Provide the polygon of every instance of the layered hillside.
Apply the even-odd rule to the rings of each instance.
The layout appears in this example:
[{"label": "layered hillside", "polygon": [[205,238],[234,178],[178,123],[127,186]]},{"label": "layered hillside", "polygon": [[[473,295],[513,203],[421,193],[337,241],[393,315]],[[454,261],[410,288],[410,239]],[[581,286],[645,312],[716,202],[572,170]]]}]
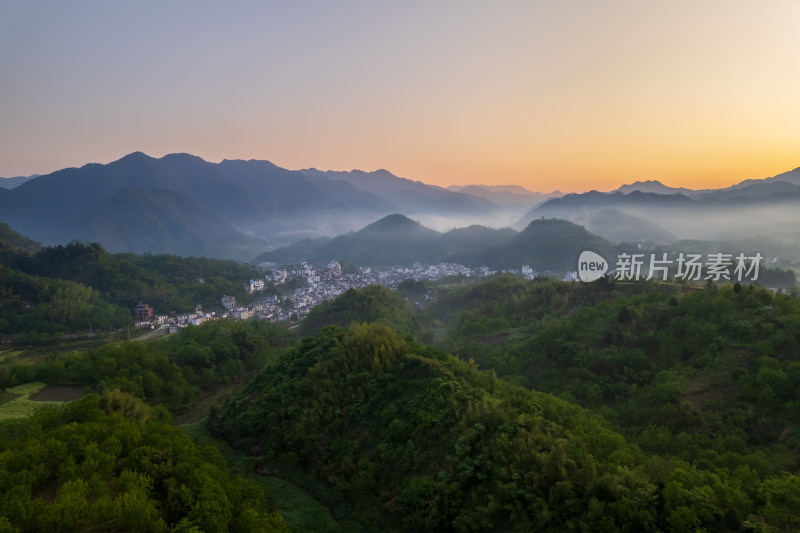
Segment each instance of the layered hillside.
[{"label": "layered hillside", "polygon": [[588,250],[610,255],[616,250],[608,241],[590,233],[581,226],[562,220],[535,220],[520,233],[508,228],[494,229],[476,225],[440,233],[425,227],[403,215],[396,214],[384,218],[356,232],[323,241],[303,241],[294,245],[260,255],[254,261],[270,261],[283,264],[305,261],[322,263],[335,259],[366,266],[383,267],[398,265],[410,265],[416,262],[429,263],[444,261],[459,263],[472,267],[512,268],[519,269],[521,264],[528,264],[541,271],[565,272],[574,269],[581,251]]},{"label": "layered hillside", "polygon": [[286,244],[308,237],[330,236],[348,232],[382,216],[399,211],[417,215],[456,216],[472,219],[494,213],[497,207],[487,200],[397,177],[387,172],[338,174],[297,172],[281,168],[267,161],[224,160],[216,164],[188,154],[172,154],[156,159],[140,152],[135,152],[108,164],[90,164],[31,178],[10,190],[0,187],[0,220],[46,244],[64,244],[74,239],[100,243],[111,251],[169,253],[187,256],[207,256],[245,259],[270,245]]},{"label": "layered hillside", "polygon": [[329,327],[315,339],[308,339],[259,376],[227,405],[214,424],[215,431],[239,446],[266,457],[293,458],[327,482],[339,496],[340,513],[352,515],[376,528],[391,531],[435,530],[440,531],[481,531],[583,528],[594,529],[627,522],[631,528],[646,529],[658,520],[656,503],[637,501],[635,495],[658,490],[642,469],[641,461],[623,439],[590,414],[553,397],[510,386],[470,365],[404,338],[384,326],[353,326],[345,331]]}]

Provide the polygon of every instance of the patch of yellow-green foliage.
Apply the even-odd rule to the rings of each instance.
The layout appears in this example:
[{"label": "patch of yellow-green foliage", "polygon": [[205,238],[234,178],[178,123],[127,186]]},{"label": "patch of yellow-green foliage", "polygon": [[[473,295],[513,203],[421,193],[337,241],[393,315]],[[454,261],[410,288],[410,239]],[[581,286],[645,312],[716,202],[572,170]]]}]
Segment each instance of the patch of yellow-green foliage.
[{"label": "patch of yellow-green foliage", "polygon": [[9,393],[20,396],[0,405],[0,421],[17,418],[26,418],[32,415],[37,408],[46,405],[59,405],[65,402],[53,401],[35,401],[30,399],[30,395],[38,392],[47,386],[44,382],[32,382],[5,389]]},{"label": "patch of yellow-green foliage", "polygon": [[7,350],[0,350],[0,364],[7,363],[16,362],[19,356],[23,352],[20,350],[5,349]]},{"label": "patch of yellow-green foliage", "polygon": [[24,395],[26,396],[38,392],[47,386],[45,383],[39,382],[32,382],[20,385],[6,389],[8,393]]},{"label": "patch of yellow-green foliage", "polygon": [[18,349],[9,348],[0,350],[0,368],[27,365],[32,365],[44,361],[46,357],[44,353],[32,348]]}]

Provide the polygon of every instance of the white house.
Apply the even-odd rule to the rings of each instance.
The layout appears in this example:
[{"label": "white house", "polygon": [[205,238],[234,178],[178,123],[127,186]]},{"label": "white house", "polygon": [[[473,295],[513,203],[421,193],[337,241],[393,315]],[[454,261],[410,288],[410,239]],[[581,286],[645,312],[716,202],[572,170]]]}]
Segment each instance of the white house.
[{"label": "white house", "polygon": [[224,308],[230,310],[237,306],[236,298],[233,296],[224,295],[221,299],[221,303]]},{"label": "white house", "polygon": [[252,293],[252,292],[264,290],[265,286],[265,279],[257,279],[255,280],[249,280],[249,284],[245,284],[245,289]]}]

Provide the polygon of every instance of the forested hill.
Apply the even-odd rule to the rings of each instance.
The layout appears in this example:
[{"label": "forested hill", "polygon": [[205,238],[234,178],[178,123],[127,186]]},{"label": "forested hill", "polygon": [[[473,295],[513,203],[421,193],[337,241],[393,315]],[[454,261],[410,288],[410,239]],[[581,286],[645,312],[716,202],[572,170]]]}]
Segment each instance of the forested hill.
[{"label": "forested hill", "polygon": [[423,326],[417,321],[414,310],[404,297],[396,291],[377,285],[372,285],[359,290],[351,289],[335,299],[326,301],[312,309],[300,325],[300,333],[304,335],[317,335],[325,326],[332,325],[347,327],[352,323],[373,322],[389,326],[400,332],[407,334],[413,334],[420,338],[424,335]]},{"label": "forested hill", "polygon": [[492,268],[499,269],[512,267],[517,268],[524,263],[539,271],[547,271],[564,272],[574,270],[579,254],[585,250],[592,250],[605,256],[612,256],[616,254],[616,248],[608,241],[589,232],[583,227],[566,220],[552,219],[537,219],[528,224],[523,231],[501,242],[488,245],[480,249],[463,250],[450,256],[450,261],[471,266],[487,265]]},{"label": "forested hill", "polygon": [[10,226],[0,221],[0,250],[30,252],[32,253],[38,251],[42,245],[14,230]]},{"label": "forested hill", "polygon": [[162,410],[150,407],[131,395],[115,390],[99,396],[93,395],[61,407],[46,407],[27,420],[2,421],[0,444],[0,530],[9,532],[98,531],[118,532],[217,531],[238,531],[289,532],[285,522],[255,483],[229,475],[225,461],[215,447],[197,445],[181,430],[172,426]]},{"label": "forested hill", "polygon": [[4,297],[0,300],[0,336],[25,333],[28,344],[49,343],[55,334],[115,330],[132,325],[132,310],[138,302],[148,303],[157,313],[190,312],[199,304],[211,309],[219,308],[221,295],[235,295],[239,301],[248,301],[249,297],[243,287],[246,281],[261,275],[255,268],[232,261],[200,258],[182,258],[170,255],[110,254],[97,244],[71,243],[65,246],[43,247],[7,227],[0,227],[0,289]]},{"label": "forested hill", "polygon": [[338,236],[330,240],[305,241],[258,256],[253,262],[271,261],[283,264],[295,262],[308,261],[320,263],[335,259],[354,263],[358,265],[387,266],[406,264],[410,265],[417,261],[428,262],[436,261],[439,254],[439,243],[442,235],[401,214],[393,214],[376,221],[358,231]]},{"label": "forested hill", "polygon": [[332,259],[342,260],[364,266],[383,267],[398,265],[410,265],[416,262],[433,263],[442,261],[460,263],[470,267],[489,266],[496,269],[511,268],[519,269],[521,264],[527,264],[540,271],[568,272],[575,269],[580,252],[590,249],[607,256],[615,255],[617,249],[608,241],[567,220],[534,220],[520,233],[509,228],[495,229],[475,225],[440,233],[430,229],[402,215],[394,214],[383,218],[358,231],[326,240],[307,240],[260,255],[253,262],[272,261],[281,264],[304,261],[326,262]]},{"label": "forested hill", "polygon": [[[786,441],[790,434],[800,438],[800,396],[800,300],[794,296],[774,293],[757,286],[727,286],[693,290],[684,296],[675,286],[639,283],[572,284],[543,281],[528,282],[509,276],[500,276],[488,282],[450,292],[425,311],[428,320],[439,320],[437,346],[465,358],[472,358],[483,368],[490,368],[509,381],[556,394],[595,410],[626,429],[644,447],[696,459],[699,451],[739,443],[740,450],[761,450]],[[669,447],[669,435],[678,442],[682,435],[692,434],[693,445]],[[772,450],[775,459],[789,456],[790,448],[781,447],[783,457]]]},{"label": "forested hill", "polygon": [[[260,321],[239,321],[227,319],[181,329],[179,333],[146,342],[111,343],[94,349],[59,354],[55,347],[45,357],[19,357],[16,349],[0,351],[0,532],[104,531],[115,532],[157,532],[178,531],[289,532],[270,491],[260,484],[231,475],[230,466],[214,446],[201,445],[175,425],[203,415],[203,401],[225,393],[274,360],[293,337],[284,327]],[[47,385],[52,386],[41,391],[62,404],[59,388],[97,392],[59,406],[33,399],[30,393]],[[205,434],[202,422],[193,426]]]},{"label": "forested hill", "polygon": [[[301,504],[274,491],[287,520],[307,521],[308,505],[322,507],[327,531],[352,531],[355,524],[369,531],[758,531],[797,532],[800,514],[800,299],[752,285],[691,285],[602,278],[590,284],[500,275],[476,282],[436,282],[437,299],[416,310],[403,294],[424,302],[433,284],[406,280],[394,291],[375,286],[349,292],[314,309],[296,331],[309,336],[300,342],[284,327],[259,321],[218,320],[156,340],[113,344],[67,353],[51,342],[47,354],[18,352],[16,345],[0,353],[0,408],[18,401],[27,385],[66,385],[98,393],[60,408],[45,409],[26,421],[0,421],[0,531],[105,530],[286,530],[274,507],[255,486],[225,476],[222,458],[169,426],[170,412],[181,417],[201,404],[212,414],[209,427],[237,449],[236,464],[255,464],[262,481],[314,493]],[[218,301],[220,291],[230,294],[256,271],[232,262],[145,255],[111,254],[98,245],[74,244],[30,250],[10,243],[0,247],[0,333],[19,333],[39,327],[48,337],[105,317],[131,321],[123,302],[147,300],[155,307]],[[538,226],[552,224],[573,233],[582,229],[559,221],[535,221],[526,237],[536,243]],[[192,425],[192,435],[207,438],[205,421]]]},{"label": "forested hill", "polygon": [[685,431],[707,436],[734,435],[746,446],[775,443],[800,427],[800,399],[796,395],[800,382],[800,300],[794,296],[774,293],[757,286],[727,286],[693,290],[683,296],[678,286],[637,283],[569,284],[543,280],[529,282],[510,276],[499,276],[488,282],[450,292],[425,311],[429,320],[440,320],[439,347],[475,361],[516,383],[558,394],[598,411],[636,433],[655,423],[676,434]]},{"label": "forested hill", "polygon": [[[794,531],[800,517],[796,509],[800,488],[796,455],[797,429],[791,422],[781,438],[765,443],[736,424],[748,415],[744,406],[703,435],[683,409],[675,384],[657,390],[646,416],[673,417],[685,427],[676,431],[661,425],[621,427],[627,437],[612,429],[603,418],[555,396],[512,385],[468,362],[445,354],[378,325],[354,325],[346,330],[330,327],[303,342],[257,376],[244,391],[233,398],[212,424],[215,432],[258,457],[267,471],[272,460],[295,462],[331,487],[331,497],[337,517],[349,516],[372,529],[391,531],[743,531]],[[623,374],[609,376],[610,385],[638,369],[614,360],[605,363]],[[581,345],[568,343],[544,358],[559,362],[559,354],[582,353]],[[770,375],[784,375],[785,390],[790,390],[793,372],[768,364]],[[714,380],[714,366],[707,363],[701,363],[706,380]],[[584,372],[578,359],[572,359],[579,380]],[[558,374],[547,370],[553,385],[558,388]],[[585,385],[602,400],[589,380]],[[611,407],[625,415],[625,405]],[[628,407],[635,411],[637,398]]]},{"label": "forested hill", "polygon": [[192,311],[197,304],[213,308],[219,307],[219,298],[224,294],[233,294],[241,301],[247,298],[243,286],[246,281],[261,276],[258,270],[251,266],[230,260],[198,258],[185,258],[164,254],[159,255],[111,254],[98,244],[86,244],[75,242],[63,246],[43,247],[32,253],[6,247],[0,259],[0,264],[24,274],[74,282],[96,289],[107,301],[130,309],[140,301],[147,302],[160,313]]},{"label": "forested hill", "polygon": [[287,459],[293,457],[333,487],[342,516],[350,514],[378,531],[510,531],[583,529],[597,530],[627,523],[632,530],[651,530],[660,518],[656,501],[640,501],[639,494],[653,494],[659,489],[645,471],[642,456],[596,417],[557,398],[511,386],[471,365],[407,339],[380,325],[363,325],[344,330],[328,327],[315,339],[308,339],[259,375],[229,403],[214,424],[216,432],[257,455]]}]

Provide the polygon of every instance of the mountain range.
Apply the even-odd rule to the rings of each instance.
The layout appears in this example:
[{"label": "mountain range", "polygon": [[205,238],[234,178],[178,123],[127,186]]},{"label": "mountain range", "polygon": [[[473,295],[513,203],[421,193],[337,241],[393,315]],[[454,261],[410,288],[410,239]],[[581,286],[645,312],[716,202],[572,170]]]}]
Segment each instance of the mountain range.
[{"label": "mountain range", "polygon": [[548,199],[563,196],[563,193],[557,190],[550,193],[542,193],[530,191],[520,186],[514,185],[472,185],[460,186],[455,185],[447,187],[449,190],[483,198],[488,200],[499,206],[512,207],[527,207],[534,203],[539,203]]},{"label": "mountain range", "polygon": [[[625,185],[611,192],[536,193],[515,185],[469,185],[444,188],[393,175],[388,171],[324,171],[312,168],[294,171],[260,160],[225,160],[215,164],[189,154],[171,154],[157,159],[137,151],[111,163],[63,169],[47,175],[0,179],[0,220],[46,246],[77,240],[100,243],[110,251],[145,252],[244,259],[294,244],[278,256],[309,258],[298,250],[314,251],[322,256],[336,250],[350,257],[368,257],[371,244],[383,239],[370,224],[397,212],[420,222],[426,231],[446,235],[421,239],[429,244],[416,248],[420,259],[458,257],[504,243],[515,234],[510,230],[489,229],[507,227],[522,231],[536,220],[556,218],[572,222],[611,243],[638,242],[665,244],[684,239],[716,240],[761,239],[796,242],[800,219],[800,168],[762,180],[746,180],[727,188],[703,190],[670,187],[653,180]],[[376,264],[403,256],[401,237],[396,238],[394,251],[366,262]],[[359,243],[333,238],[363,228],[368,232],[354,236]],[[420,237],[421,230],[408,229],[407,239]],[[499,264],[497,258],[480,264]],[[445,232],[459,226],[459,232]]]},{"label": "mountain range", "polygon": [[489,200],[397,177],[384,170],[368,173],[360,171],[343,172],[291,171],[265,161],[224,160],[216,164],[188,154],[172,154],[156,159],[137,151],[107,165],[90,164],[28,179],[13,189],[0,188],[0,220],[43,244],[65,243],[75,239],[102,243],[109,251],[162,252],[247,259],[272,246],[294,242],[306,237],[332,236],[359,228],[383,216],[399,211],[422,218],[461,217],[466,219],[497,216],[501,209]]},{"label": "mountain range", "polygon": [[[662,194],[671,194],[675,193],[690,196],[700,196],[713,193],[721,193],[735,191],[740,191],[754,185],[758,185],[778,183],[785,183],[800,186],[800,168],[795,169],[772,177],[761,179],[747,179],[729,187],[716,189],[691,189],[680,187],[671,187],[664,184],[657,180],[652,180],[638,181],[631,184],[626,184],[610,192],[621,192],[626,194],[633,191],[648,192],[652,192]],[[770,189],[768,188],[752,189],[751,192],[775,191],[777,189]]]},{"label": "mountain range", "polygon": [[800,167],[790,172],[762,180],[747,180],[728,188],[709,190],[693,190],[668,187],[656,181],[637,182],[607,193],[592,191],[550,199],[532,208],[512,226],[518,228],[524,227],[532,220],[543,217],[554,217],[576,222],[614,242],[629,241],[652,241],[663,244],[679,239],[732,240],[759,237],[771,237],[800,228]]}]

